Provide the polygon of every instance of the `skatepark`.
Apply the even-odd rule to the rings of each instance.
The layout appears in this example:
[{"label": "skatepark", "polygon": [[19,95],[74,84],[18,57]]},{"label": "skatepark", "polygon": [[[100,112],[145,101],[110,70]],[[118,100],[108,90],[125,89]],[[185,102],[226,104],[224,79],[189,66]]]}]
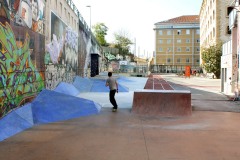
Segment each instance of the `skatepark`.
[{"label": "skatepark", "polygon": [[[0,120],[1,132],[0,153],[0,159],[74,159],[108,159],[112,160],[129,159],[146,159],[150,160],[167,159],[217,159],[239,159],[240,153],[238,147],[240,143],[238,140],[240,135],[238,122],[240,119],[240,105],[239,101],[230,101],[226,95],[221,94],[220,89],[220,80],[216,79],[207,79],[198,77],[184,78],[172,74],[160,75],[174,90],[187,90],[191,92],[191,101],[192,111],[191,115],[186,116],[150,115],[136,114],[132,112],[132,108],[135,91],[143,90],[148,80],[148,77],[129,77],[118,75],[116,77],[120,85],[119,92],[116,97],[119,109],[116,113],[111,112],[111,106],[108,96],[108,89],[104,84],[107,74],[103,74],[98,77],[91,79],[81,79],[72,84],[65,84],[59,85],[55,91],[44,90],[31,104],[15,110]],[[13,128],[6,128],[6,123],[11,124]],[[7,135],[11,131],[12,135]]]}]

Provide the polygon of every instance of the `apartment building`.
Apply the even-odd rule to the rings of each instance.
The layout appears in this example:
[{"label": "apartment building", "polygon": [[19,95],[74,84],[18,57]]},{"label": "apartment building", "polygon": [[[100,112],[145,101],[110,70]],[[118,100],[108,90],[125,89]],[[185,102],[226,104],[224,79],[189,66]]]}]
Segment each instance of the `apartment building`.
[{"label": "apartment building", "polygon": [[178,72],[184,70],[185,66],[190,66],[193,68],[199,68],[200,56],[199,57],[200,49],[200,36],[199,15],[185,15],[182,16],[163,21],[156,23],[154,28],[155,34],[155,45],[154,64],[151,70],[153,72]]},{"label": "apartment building", "polygon": [[[233,49],[231,32],[234,31],[230,28],[229,21],[229,14],[230,10],[228,8],[233,2],[233,0],[203,0],[202,5],[200,11],[200,45],[201,51],[203,48],[207,48],[210,46],[215,45],[219,43],[223,43],[223,54],[221,58],[221,91],[227,94],[229,94],[233,92],[234,88],[232,84],[232,79],[236,79],[232,76],[236,74],[232,72],[233,68],[233,58],[232,53]],[[200,59],[200,63],[202,64],[201,57]]]},{"label": "apartment building", "polygon": [[236,97],[240,89],[239,82],[240,75],[239,77],[239,63],[240,43],[240,35],[239,37],[240,31],[240,26],[239,28],[240,23],[239,10],[240,12],[239,0],[232,0],[228,5],[226,8],[228,15],[227,14],[228,22],[228,30],[230,34],[230,40],[224,43],[223,44],[223,53],[221,59],[221,86],[221,91],[226,94],[234,94]]},{"label": "apartment building", "polygon": [[203,0],[201,7],[199,16],[200,18],[200,46],[201,48],[205,48],[211,45],[215,45],[216,43],[229,41],[228,40],[230,39],[229,32],[228,28],[227,9],[226,9],[229,4],[231,0]]}]

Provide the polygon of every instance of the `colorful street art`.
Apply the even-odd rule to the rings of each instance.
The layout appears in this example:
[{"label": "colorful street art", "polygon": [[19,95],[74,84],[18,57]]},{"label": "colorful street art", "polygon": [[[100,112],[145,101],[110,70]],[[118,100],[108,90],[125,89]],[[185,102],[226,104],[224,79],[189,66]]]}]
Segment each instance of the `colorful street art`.
[{"label": "colorful street art", "polygon": [[51,13],[51,37],[52,41],[48,44],[46,46],[45,62],[46,68],[46,88],[49,89],[53,89],[62,81],[71,83],[72,81],[73,83],[73,78],[76,76],[78,68],[78,33],[77,33],[69,27],[59,18],[52,12]]},{"label": "colorful street art", "polygon": [[0,55],[1,53],[0,60],[0,106],[1,116],[5,114],[12,109],[18,106],[25,100],[34,96],[44,88],[44,84],[43,80],[44,78],[36,69],[32,62],[31,57],[31,51],[29,47],[30,39],[29,35],[27,34],[24,42],[22,43],[16,40],[15,36],[10,26],[7,22],[5,27],[1,22],[0,25]]},{"label": "colorful street art", "polygon": [[45,6],[42,0],[0,0],[0,117],[6,115],[10,111],[15,108],[20,106],[25,103],[31,101],[44,87],[45,74],[44,73],[44,51],[45,39],[43,35],[43,14],[44,8]]},{"label": "colorful street art", "polygon": [[44,15],[43,17],[44,11],[44,9],[45,5],[43,0],[4,0],[3,2],[3,6],[7,8],[9,12],[9,16],[8,19],[10,19],[14,22],[21,26],[27,27],[35,32],[37,32],[41,34],[43,34],[43,23]]},{"label": "colorful street art", "polygon": [[[0,0],[0,118],[8,113],[14,108],[19,107],[35,98],[42,89],[55,89],[60,82],[65,82],[72,83],[77,74],[79,76],[88,76],[91,57],[91,53],[99,53],[100,47],[92,37],[92,33],[84,25],[79,28],[77,32],[61,20],[58,15],[50,11],[49,22],[51,23],[51,27],[45,28],[44,23],[48,22],[45,18],[45,7],[48,3],[44,0]],[[45,30],[51,34],[50,42],[45,43]]]}]

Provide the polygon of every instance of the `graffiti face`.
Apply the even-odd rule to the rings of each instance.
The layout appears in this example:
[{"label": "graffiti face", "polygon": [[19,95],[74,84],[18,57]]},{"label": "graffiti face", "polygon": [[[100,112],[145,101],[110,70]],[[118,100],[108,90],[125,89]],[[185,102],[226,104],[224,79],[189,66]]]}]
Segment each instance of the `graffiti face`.
[{"label": "graffiti face", "polygon": [[29,28],[36,32],[43,34],[43,29],[42,25],[39,25],[39,23],[42,24],[43,22],[43,15],[45,4],[43,0],[4,0],[4,3],[2,3],[9,9],[7,14],[11,15],[7,17],[16,23],[21,26],[24,26]]},{"label": "graffiti face", "polygon": [[32,0],[32,6],[31,4],[32,8],[32,18],[34,21],[38,21],[39,17],[39,9],[37,0]]}]

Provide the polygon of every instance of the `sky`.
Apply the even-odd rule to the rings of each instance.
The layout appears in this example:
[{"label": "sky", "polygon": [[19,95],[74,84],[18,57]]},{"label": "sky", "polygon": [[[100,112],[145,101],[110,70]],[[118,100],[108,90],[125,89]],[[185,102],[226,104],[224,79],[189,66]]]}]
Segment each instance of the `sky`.
[{"label": "sky", "polygon": [[[114,33],[118,33],[121,31],[127,32],[128,37],[132,42],[136,42],[136,55],[140,57],[151,57],[154,50],[155,43],[154,45],[155,38],[153,29],[155,23],[184,15],[199,15],[200,10],[202,2],[202,0],[72,0],[78,9],[80,13],[84,19],[90,27],[90,18],[91,20],[91,26],[92,26],[98,23],[104,23],[108,27],[108,31],[106,37],[107,42],[111,44],[114,40]],[[134,44],[132,47],[132,52],[134,52]],[[90,8],[86,6],[92,6]]]}]

